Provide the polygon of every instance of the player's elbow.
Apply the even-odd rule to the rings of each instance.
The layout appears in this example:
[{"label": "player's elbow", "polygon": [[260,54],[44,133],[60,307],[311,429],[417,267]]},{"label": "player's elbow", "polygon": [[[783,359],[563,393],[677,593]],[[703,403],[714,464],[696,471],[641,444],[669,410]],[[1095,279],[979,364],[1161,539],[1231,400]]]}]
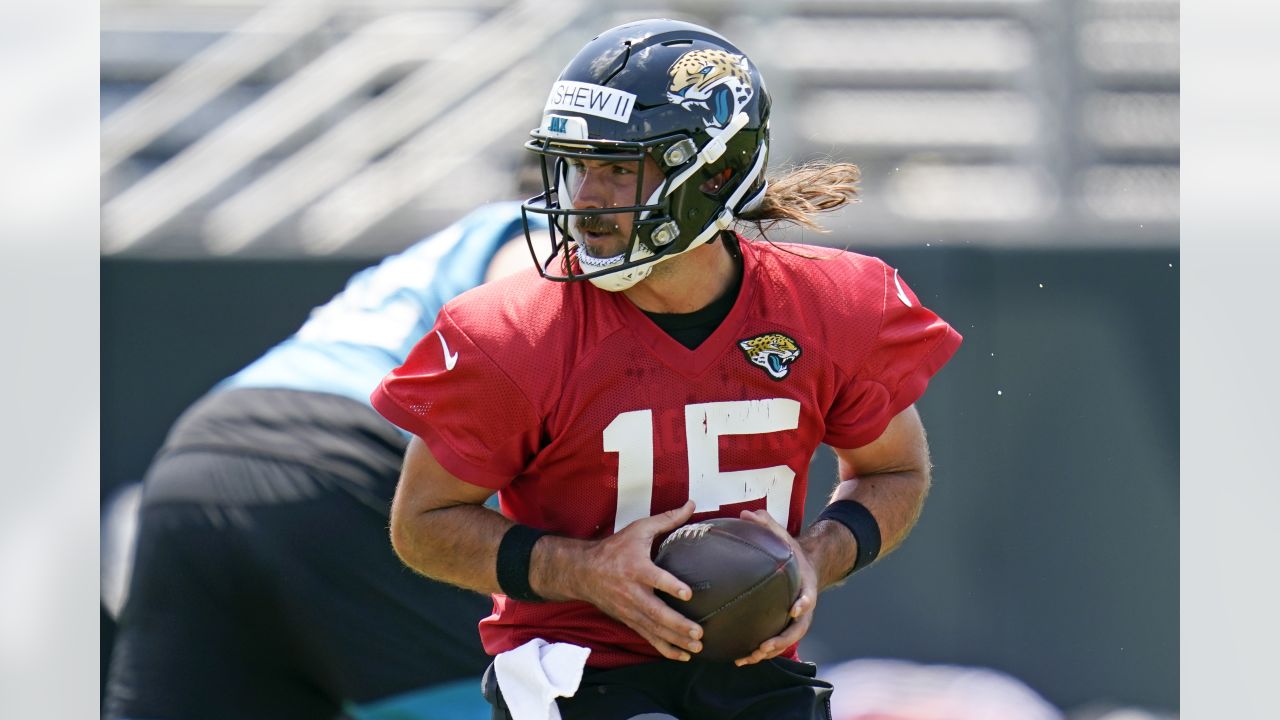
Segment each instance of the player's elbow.
[{"label": "player's elbow", "polygon": [[402,562],[410,567],[414,567],[415,528],[410,519],[413,513],[406,512],[398,497],[391,505],[389,528],[390,540],[393,550]]}]

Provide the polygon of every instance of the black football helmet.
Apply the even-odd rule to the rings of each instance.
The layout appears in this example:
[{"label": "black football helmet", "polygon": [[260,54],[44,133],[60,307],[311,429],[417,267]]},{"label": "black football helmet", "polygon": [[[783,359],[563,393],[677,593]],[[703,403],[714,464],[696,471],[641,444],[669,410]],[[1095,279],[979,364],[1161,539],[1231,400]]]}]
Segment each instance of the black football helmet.
[{"label": "black football helmet", "polygon": [[[607,291],[625,290],[646,277],[656,263],[703,244],[731,225],[737,214],[756,205],[765,192],[770,99],[757,68],[735,46],[715,32],[693,24],[665,19],[651,19],[618,26],[595,37],[571,60],[555,82],[543,112],[543,121],[524,146],[542,156],[543,193],[523,203],[523,213],[531,252],[544,278],[563,281],[587,279]],[[637,161],[640,167],[634,204],[624,207],[575,209],[569,188],[570,160]],[[575,236],[575,219],[581,216],[629,213],[634,213],[631,238],[624,252],[609,259],[585,254]],[[529,234],[529,213],[550,216],[552,253],[541,259]],[[644,157],[654,159],[665,177],[650,197],[642,198]]]}]

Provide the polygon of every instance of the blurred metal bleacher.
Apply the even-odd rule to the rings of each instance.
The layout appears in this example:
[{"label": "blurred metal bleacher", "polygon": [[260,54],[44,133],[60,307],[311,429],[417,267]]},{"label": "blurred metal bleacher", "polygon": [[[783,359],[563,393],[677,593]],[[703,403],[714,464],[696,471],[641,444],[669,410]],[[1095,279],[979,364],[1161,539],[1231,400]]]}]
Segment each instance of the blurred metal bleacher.
[{"label": "blurred metal bleacher", "polygon": [[102,7],[102,248],[104,255],[168,258],[324,256],[372,257],[404,247],[479,203],[517,196],[524,134],[537,122],[546,91],[559,68],[594,32],[625,20],[660,14],[703,22],[734,40],[760,64],[775,99],[773,169],[819,156],[851,160],[864,168],[863,203],[830,217],[831,235],[789,233],[807,241],[862,245],[1171,246],[1178,241],[1178,4],[1171,0],[879,0],[654,2],[637,7],[614,1],[397,0],[266,3],[247,0],[104,0]]}]

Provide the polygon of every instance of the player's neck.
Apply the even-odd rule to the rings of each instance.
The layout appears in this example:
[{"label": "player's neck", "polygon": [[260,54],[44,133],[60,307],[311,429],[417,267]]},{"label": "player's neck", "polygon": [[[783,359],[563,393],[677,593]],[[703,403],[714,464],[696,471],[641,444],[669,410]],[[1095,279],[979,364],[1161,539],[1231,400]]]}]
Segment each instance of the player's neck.
[{"label": "player's neck", "polygon": [[646,279],[624,292],[625,296],[641,310],[653,313],[689,313],[702,309],[724,294],[735,279],[738,268],[723,241],[717,241],[697,248],[658,264]]}]

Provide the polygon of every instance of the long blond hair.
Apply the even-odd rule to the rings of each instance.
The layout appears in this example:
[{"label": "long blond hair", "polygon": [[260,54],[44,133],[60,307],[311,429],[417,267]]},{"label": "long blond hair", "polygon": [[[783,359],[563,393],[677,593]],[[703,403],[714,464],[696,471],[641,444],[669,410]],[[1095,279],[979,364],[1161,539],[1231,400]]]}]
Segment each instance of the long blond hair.
[{"label": "long blond hair", "polygon": [[831,211],[857,201],[860,170],[855,164],[824,161],[812,161],[786,171],[778,177],[771,178],[761,202],[751,210],[740,214],[739,219],[762,233],[780,223],[788,223],[805,227],[821,232],[827,232],[814,217],[818,214]]}]

